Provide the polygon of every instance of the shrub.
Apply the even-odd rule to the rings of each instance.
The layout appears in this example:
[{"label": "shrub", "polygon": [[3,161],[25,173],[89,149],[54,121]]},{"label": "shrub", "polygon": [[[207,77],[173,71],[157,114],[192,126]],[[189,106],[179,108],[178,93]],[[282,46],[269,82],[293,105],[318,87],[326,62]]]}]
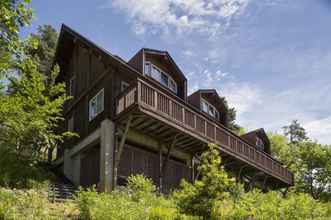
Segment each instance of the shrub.
[{"label": "shrub", "polygon": [[81,213],[82,219],[101,220],[105,219],[124,220],[128,219],[132,220],[151,219],[155,220],[157,219],[161,220],[166,219],[179,219],[179,215],[176,208],[171,200],[165,198],[161,195],[157,195],[156,188],[152,183],[152,181],[140,175],[136,176],[132,176],[128,178],[128,183],[127,187],[117,189],[110,193],[99,193],[92,189],[84,191],[80,191],[76,200]]},{"label": "shrub", "polygon": [[49,180],[54,177],[44,168],[34,163],[28,161],[18,160],[14,154],[3,152],[4,149],[0,146],[0,155],[6,155],[0,157],[0,187],[6,187],[23,189],[42,188],[47,186]]},{"label": "shrub", "polygon": [[287,198],[283,198],[281,194],[277,192],[273,192],[263,193],[255,189],[254,191],[244,194],[240,200],[235,201],[230,199],[216,202],[211,219],[215,220],[232,219],[245,219],[274,220],[280,219],[284,220],[321,219],[330,219],[329,204],[322,203],[315,200],[307,194],[290,194]]},{"label": "shrub", "polygon": [[214,147],[216,146],[211,144],[207,146],[210,148],[202,154],[201,158],[202,162],[198,169],[201,173],[202,176],[201,179],[192,184],[182,180],[181,186],[181,190],[174,192],[173,196],[180,211],[185,214],[201,216],[205,219],[210,219],[213,207],[217,201],[226,199],[230,197],[232,191],[237,191],[239,190],[234,190],[236,186],[234,179],[230,178],[221,166],[221,159],[218,150]]},{"label": "shrub", "polygon": [[71,218],[74,214],[76,209],[74,205],[70,203],[57,204],[49,203],[47,198],[47,194],[45,191],[29,190],[25,191],[21,190],[11,190],[0,188],[0,219],[7,220],[15,219],[40,220],[50,220],[67,219]]}]

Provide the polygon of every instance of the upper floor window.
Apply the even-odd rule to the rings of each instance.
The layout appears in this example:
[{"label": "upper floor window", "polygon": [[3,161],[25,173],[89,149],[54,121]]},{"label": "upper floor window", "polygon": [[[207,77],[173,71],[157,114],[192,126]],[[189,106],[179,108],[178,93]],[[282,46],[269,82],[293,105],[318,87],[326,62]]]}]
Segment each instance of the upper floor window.
[{"label": "upper floor window", "polygon": [[210,103],[203,99],[201,99],[201,110],[206,113],[213,117],[218,119],[219,117],[219,113],[214,106],[210,104]]},{"label": "upper floor window", "polygon": [[175,93],[177,93],[177,84],[169,74],[163,71],[154,65],[150,62],[145,62],[144,73],[149,76],[153,78],[159,82],[163,85],[167,87],[172,91]]},{"label": "upper floor window", "polygon": [[93,120],[96,116],[102,112],[103,112],[104,108],[104,91],[103,89],[97,93],[89,102],[89,121]]},{"label": "upper floor window", "polygon": [[74,96],[75,94],[74,95],[75,91],[75,76],[72,76],[69,81],[69,96]]},{"label": "upper floor window", "polygon": [[256,137],[256,144],[257,148],[263,151],[264,149],[264,142],[260,139],[262,138]]}]

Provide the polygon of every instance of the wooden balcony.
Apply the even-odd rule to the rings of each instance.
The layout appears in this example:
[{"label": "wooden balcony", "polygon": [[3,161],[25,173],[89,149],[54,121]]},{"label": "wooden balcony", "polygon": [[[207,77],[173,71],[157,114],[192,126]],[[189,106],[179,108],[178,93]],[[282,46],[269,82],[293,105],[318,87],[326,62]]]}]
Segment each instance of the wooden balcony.
[{"label": "wooden balcony", "polygon": [[172,94],[154,86],[145,79],[138,79],[136,85],[132,86],[123,92],[116,100],[116,115],[119,117],[125,115],[126,112],[130,112],[132,109],[136,109],[140,112],[154,118],[155,121],[161,121],[170,127],[181,131],[193,138],[205,143],[214,143],[218,146],[220,151],[235,158],[240,161],[253,167],[257,170],[262,172],[281,181],[285,185],[293,185],[293,174],[287,169],[281,165],[281,163],[274,159],[269,155],[255,148],[217,122],[207,117],[200,112]]}]

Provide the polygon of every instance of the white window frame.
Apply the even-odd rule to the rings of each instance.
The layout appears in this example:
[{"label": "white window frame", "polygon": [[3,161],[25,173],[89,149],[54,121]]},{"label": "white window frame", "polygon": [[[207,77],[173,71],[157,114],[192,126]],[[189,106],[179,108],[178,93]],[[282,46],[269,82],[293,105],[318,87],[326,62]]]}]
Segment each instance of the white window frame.
[{"label": "white window frame", "polygon": [[[94,97],[90,99],[89,104],[89,121],[93,121],[92,120],[97,117],[97,115],[98,115],[104,111],[104,89],[101,89]],[[102,97],[100,105],[102,107],[99,109],[97,109],[98,103],[97,104],[98,98],[101,94]],[[94,108],[92,107],[94,101],[96,106],[95,112],[92,112],[92,110],[95,111],[91,108]]]},{"label": "white window frame", "polygon": [[121,92],[123,92],[126,88],[130,86],[130,84],[129,83],[125,81],[121,81]]},{"label": "white window frame", "polygon": [[[178,87],[176,82],[169,74],[165,72],[155,65],[150,62],[151,61],[146,61],[144,67],[144,74],[149,76],[157,81],[162,85],[165,86],[171,91],[177,94],[178,91]],[[162,81],[162,74],[166,75],[168,79],[167,85],[163,84]],[[159,77],[157,77],[153,76],[152,69],[155,68],[160,73]],[[175,89],[174,91],[170,85],[171,80],[173,82],[175,86],[174,89]],[[149,66],[147,70],[146,71],[146,67],[147,63]]]},{"label": "white window frame", "polygon": [[[215,107],[206,100],[203,98],[201,98],[201,104],[200,102],[201,108],[201,110],[211,116],[217,119],[219,119],[220,116],[218,110],[215,108],[217,107]],[[203,104],[204,102],[207,106],[207,110],[206,112],[203,108]],[[209,110],[211,108],[212,108],[215,114],[214,116]]]},{"label": "white window frame", "polygon": [[74,97],[75,93],[75,75],[74,75],[70,78],[69,83],[69,96],[70,96]]}]

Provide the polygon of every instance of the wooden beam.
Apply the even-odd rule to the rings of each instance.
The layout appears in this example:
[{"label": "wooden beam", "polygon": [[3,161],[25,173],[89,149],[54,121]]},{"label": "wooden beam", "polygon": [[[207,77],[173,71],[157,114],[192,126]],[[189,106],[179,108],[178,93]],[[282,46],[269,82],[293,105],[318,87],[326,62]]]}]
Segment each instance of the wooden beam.
[{"label": "wooden beam", "polygon": [[126,138],[127,135],[131,124],[132,118],[134,118],[130,114],[126,124],[125,129],[120,141],[119,146],[116,153],[115,158],[114,168],[115,174],[115,186],[116,184],[117,176],[119,163],[121,158],[121,154],[122,154]]},{"label": "wooden beam", "polygon": [[163,187],[162,184],[163,186],[163,176],[161,175],[162,171],[163,163],[163,149],[161,144],[159,147],[159,170],[160,174],[159,179],[159,187],[160,193]]},{"label": "wooden beam", "polygon": [[244,168],[245,168],[249,165],[244,165],[240,167],[237,177],[237,182],[241,181],[241,174]]},{"label": "wooden beam", "polygon": [[162,191],[163,177],[167,167],[170,156],[172,150],[175,145],[177,137],[177,135],[176,135],[173,140],[169,147],[168,148],[167,154],[165,159],[164,160],[161,165],[160,180],[160,191]]}]

